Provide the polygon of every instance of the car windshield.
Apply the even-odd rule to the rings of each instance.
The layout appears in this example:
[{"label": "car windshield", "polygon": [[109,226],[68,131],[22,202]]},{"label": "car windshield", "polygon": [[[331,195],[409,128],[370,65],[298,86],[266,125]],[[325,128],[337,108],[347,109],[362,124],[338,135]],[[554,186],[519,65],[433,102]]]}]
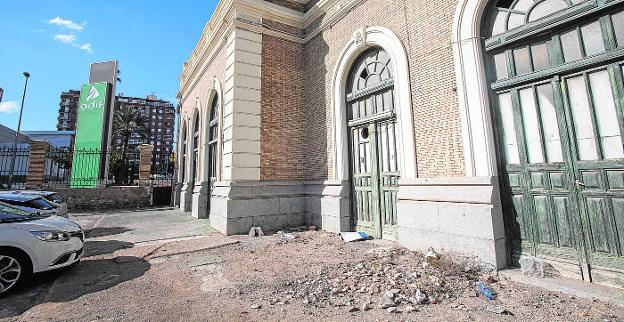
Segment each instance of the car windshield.
[{"label": "car windshield", "polygon": [[45,197],[47,200],[58,204],[63,202],[61,198],[56,194],[52,194]]},{"label": "car windshield", "polygon": [[49,210],[54,209],[54,207],[51,203],[46,200],[42,198],[38,198],[30,201],[28,202],[35,208],[45,210]]},{"label": "car windshield", "polygon": [[19,209],[3,203],[0,203],[0,223],[12,222],[19,221],[29,220],[37,213],[33,213],[23,210]]}]

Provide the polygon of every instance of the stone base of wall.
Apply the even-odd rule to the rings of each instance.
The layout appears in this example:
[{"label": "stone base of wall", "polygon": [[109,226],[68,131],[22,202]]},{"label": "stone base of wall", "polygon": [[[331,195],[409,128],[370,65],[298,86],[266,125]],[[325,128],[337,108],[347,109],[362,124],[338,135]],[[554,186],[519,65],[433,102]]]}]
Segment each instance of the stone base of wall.
[{"label": "stone base of wall", "polygon": [[496,178],[470,177],[463,178],[433,179],[401,180],[398,198],[398,241],[403,245],[413,250],[425,251],[430,247],[443,252],[457,253],[466,256],[476,257],[478,261],[494,265],[496,269],[506,267],[506,256],[505,235],[502,210],[500,204]]},{"label": "stone base of wall", "polygon": [[180,199],[179,206],[181,211],[186,212],[190,212],[192,209],[192,203],[193,185],[191,185],[186,183],[181,186],[180,193],[179,192]]},{"label": "stone base of wall", "polygon": [[131,209],[149,207],[151,204],[151,195],[149,187],[105,187],[107,188],[85,189],[73,189],[67,188],[55,190],[63,199],[67,203],[69,212],[72,212],[119,209]]},{"label": "stone base of wall", "polygon": [[288,182],[241,182],[225,184],[216,183],[211,201],[210,222],[213,227],[228,235],[245,234],[253,227],[260,227],[266,232],[273,232],[288,227],[295,227],[304,225],[308,222],[306,214],[306,202],[305,187],[302,183]]},{"label": "stone base of wall", "polygon": [[209,182],[204,182],[197,185],[196,184],[193,190],[192,199],[191,212],[192,216],[198,219],[208,219],[208,200]]},{"label": "stone base of wall", "polygon": [[[476,258],[480,261],[501,268],[506,266],[506,252],[503,219],[496,178],[462,178],[401,180],[398,197],[396,238],[400,244],[413,250],[426,251],[430,246],[439,251],[455,253]],[[324,230],[337,233],[352,230],[350,203],[350,181],[296,182],[282,182],[256,181],[254,182],[217,183],[211,200],[209,219],[212,226],[227,235],[245,234],[253,227],[260,227],[266,232],[272,232],[288,227],[314,225]]]}]

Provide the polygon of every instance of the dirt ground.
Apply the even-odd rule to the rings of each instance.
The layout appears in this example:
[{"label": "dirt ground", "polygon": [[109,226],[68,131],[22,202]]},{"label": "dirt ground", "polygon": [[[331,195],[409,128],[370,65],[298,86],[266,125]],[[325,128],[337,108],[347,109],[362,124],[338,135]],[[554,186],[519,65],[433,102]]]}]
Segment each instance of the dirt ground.
[{"label": "dirt ground", "polygon": [[[228,238],[216,233],[168,241],[129,243],[112,239],[102,240],[101,236],[86,245],[86,259],[71,270],[40,275],[23,289],[0,300],[0,321],[422,321],[624,321],[624,309],[608,303],[580,299],[503,280],[499,281],[477,270],[476,265],[465,260],[454,260],[442,254],[439,260],[400,248],[390,243],[370,242],[343,243],[338,235],[313,231],[306,231],[288,235],[278,234],[265,237],[238,237]],[[476,284],[483,280],[497,295],[492,302],[479,295]]]}]

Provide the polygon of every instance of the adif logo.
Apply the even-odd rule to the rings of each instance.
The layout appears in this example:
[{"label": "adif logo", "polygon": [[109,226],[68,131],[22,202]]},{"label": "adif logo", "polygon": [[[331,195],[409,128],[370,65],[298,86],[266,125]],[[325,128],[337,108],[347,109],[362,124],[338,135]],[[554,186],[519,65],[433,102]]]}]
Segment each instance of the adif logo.
[{"label": "adif logo", "polygon": [[100,94],[97,90],[95,86],[92,86],[90,90],[86,100],[88,102],[100,96]]},{"label": "adif logo", "polygon": [[104,100],[101,99],[96,101],[96,99],[100,97],[101,93],[97,90],[96,86],[91,86],[91,87],[87,96],[85,100],[85,103],[80,104],[80,108],[81,110],[85,110],[104,109]]}]

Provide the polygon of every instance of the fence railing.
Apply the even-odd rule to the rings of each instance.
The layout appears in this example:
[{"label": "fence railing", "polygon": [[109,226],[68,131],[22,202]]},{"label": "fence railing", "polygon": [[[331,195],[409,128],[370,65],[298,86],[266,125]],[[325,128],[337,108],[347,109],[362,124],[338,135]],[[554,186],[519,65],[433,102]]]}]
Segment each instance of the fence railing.
[{"label": "fence railing", "polygon": [[[41,186],[43,189],[118,186],[127,186],[150,185],[160,187],[173,187],[175,183],[175,155],[171,152],[154,152],[149,160],[145,160],[147,167],[141,168],[141,154],[139,150],[135,149],[125,152],[121,149],[113,149],[109,151],[82,149],[56,148],[52,147],[46,150],[44,164],[39,167],[32,166],[30,171],[44,171],[38,174],[44,179]],[[32,154],[29,148],[0,147],[0,190],[25,188],[28,176],[33,174],[29,174],[29,160]],[[10,174],[13,160],[15,158],[15,165],[13,175]]]},{"label": "fence railing", "polygon": [[0,190],[13,189],[23,189],[25,185],[28,172],[30,148],[27,146],[18,146],[16,147],[12,146],[0,146]]}]

